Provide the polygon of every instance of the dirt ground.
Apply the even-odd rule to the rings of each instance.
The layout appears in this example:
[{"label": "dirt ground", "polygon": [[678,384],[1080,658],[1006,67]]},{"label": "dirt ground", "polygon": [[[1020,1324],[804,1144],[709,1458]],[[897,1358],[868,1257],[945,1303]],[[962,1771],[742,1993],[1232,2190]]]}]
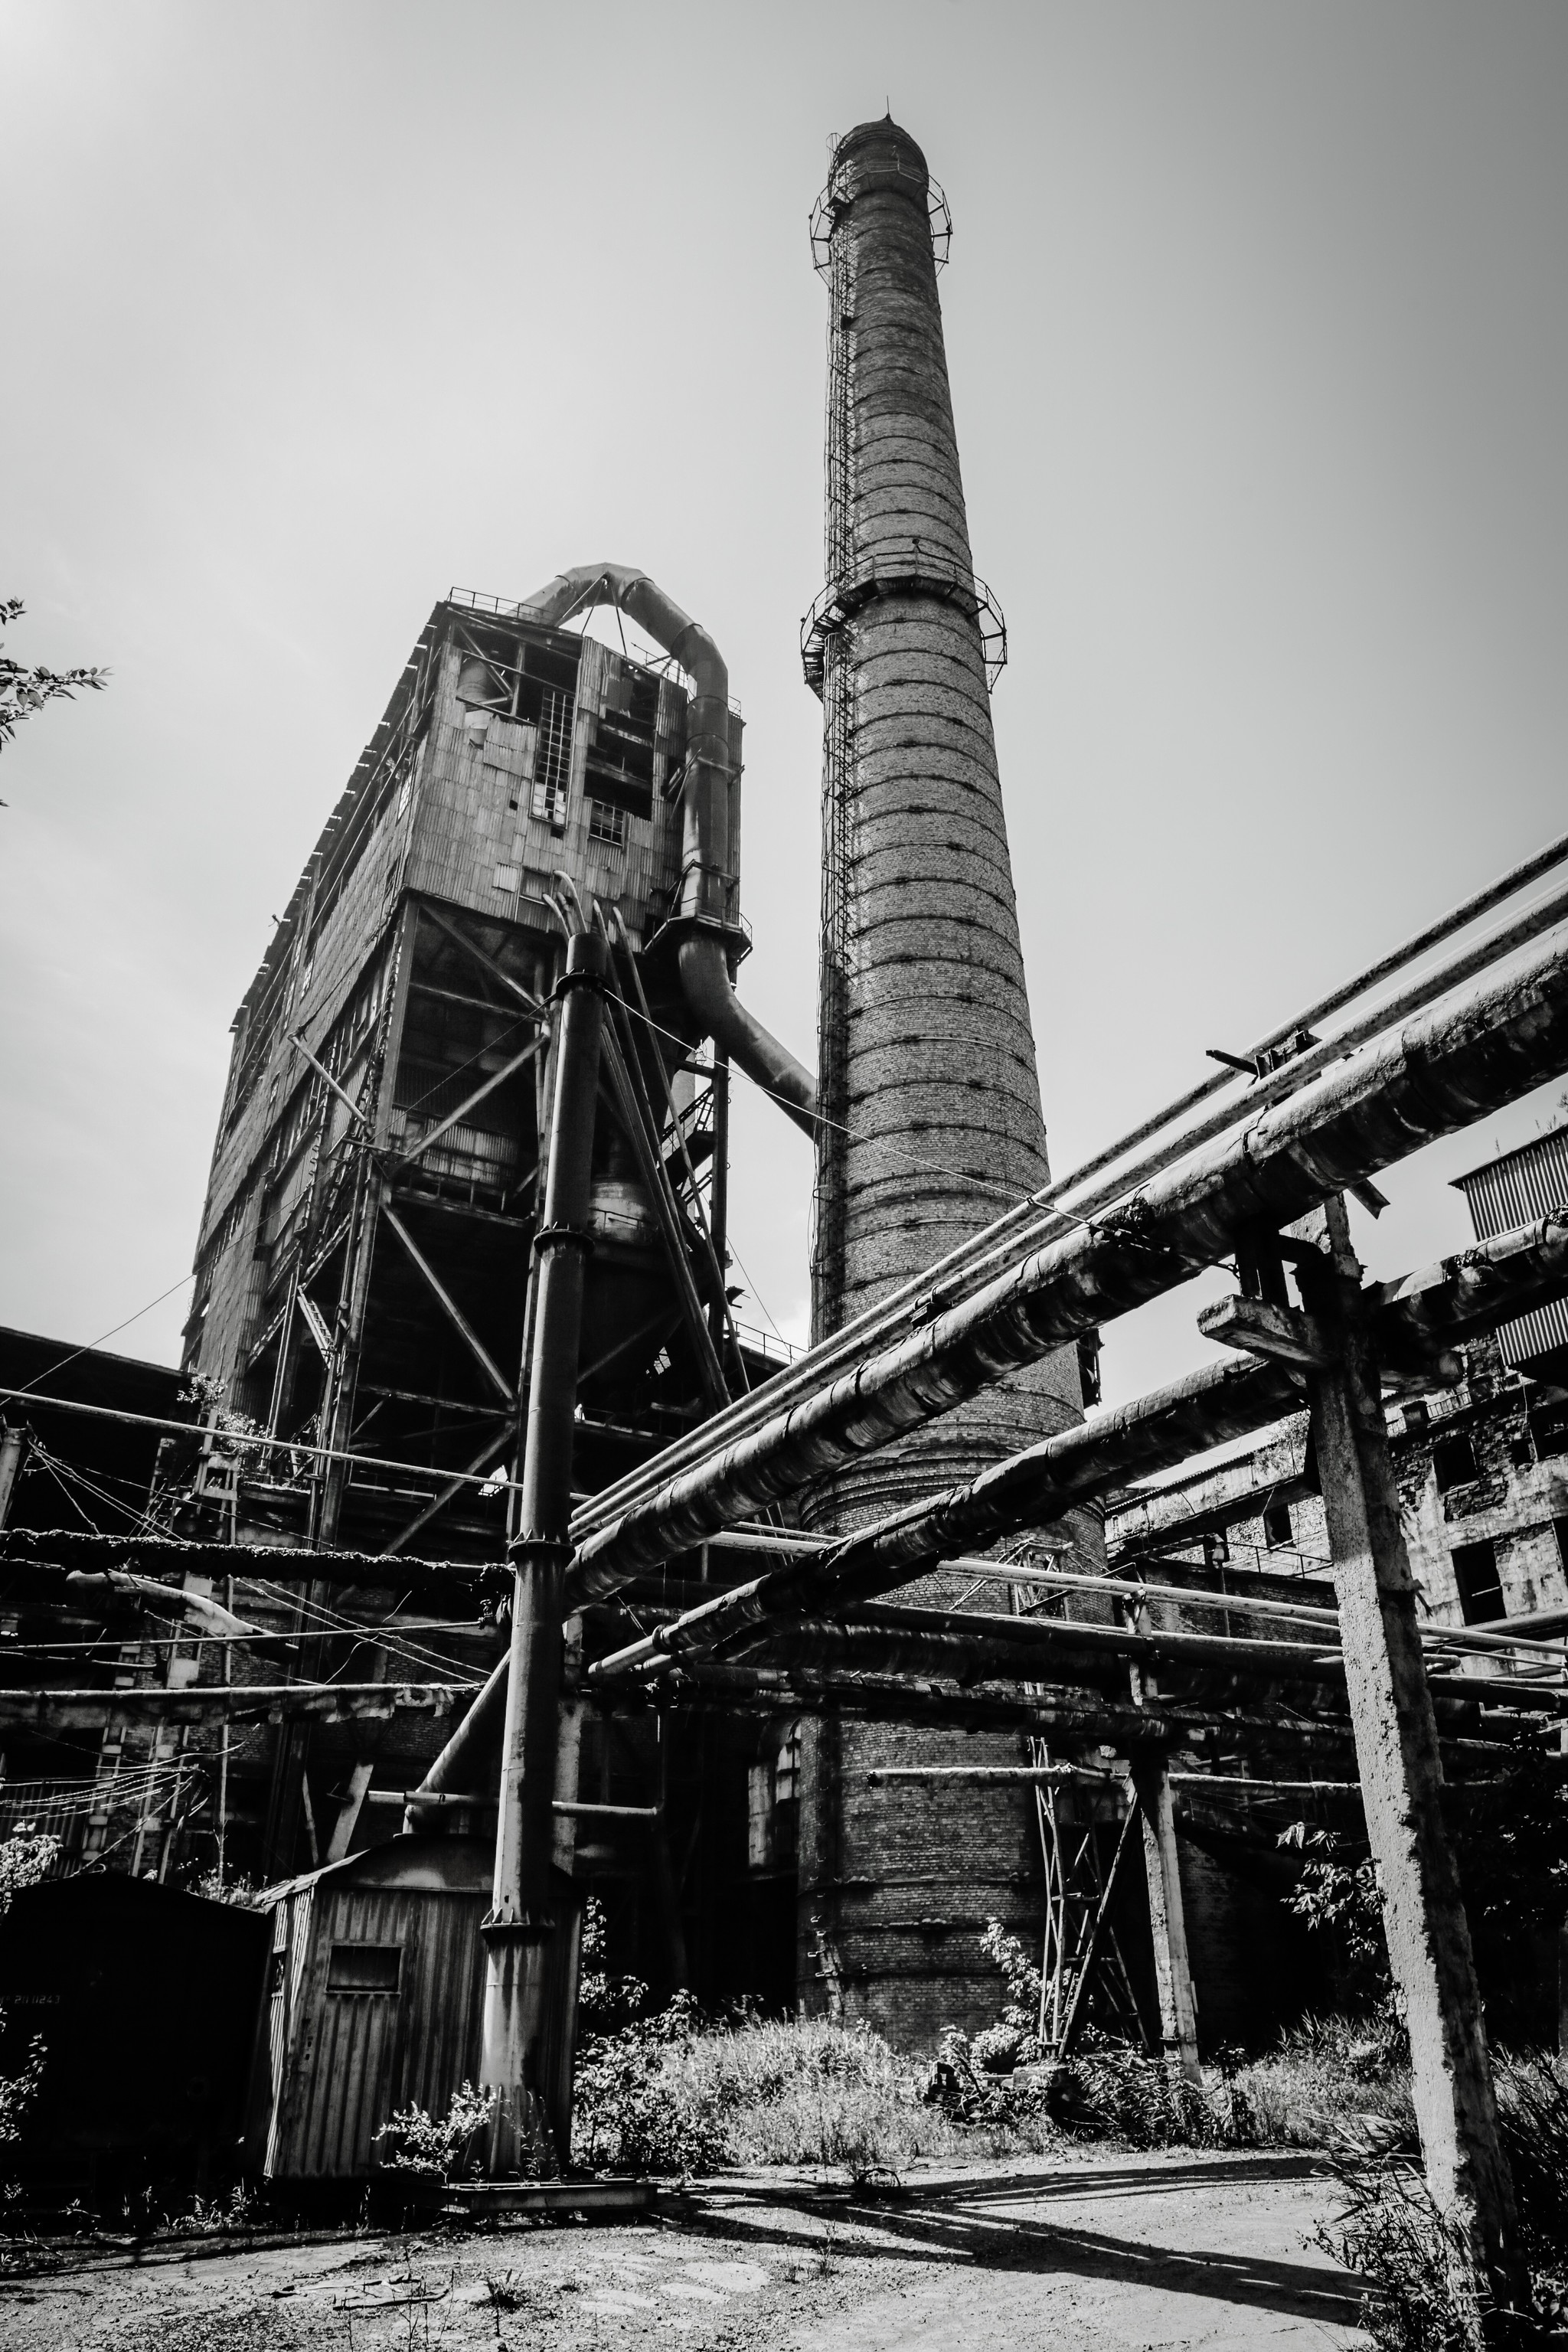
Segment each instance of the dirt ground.
[{"label": "dirt ground", "polygon": [[763,2175],[667,2198],[658,2217],[628,2225],[519,2228],[489,2234],[320,2238],[282,2247],[152,2245],[138,2257],[82,2255],[47,2273],[0,2280],[0,2344],[12,2352],[467,2352],[626,2351],[679,2341],[692,2352],[757,2347],[771,2352],[905,2352],[905,2347],[963,2347],[963,2352],[1244,2352],[1358,2345],[1356,2288],[1311,2242],[1314,2225],[1333,2211],[1332,2182],[1310,2158],[1169,2152],[914,2170],[897,2194],[858,2201]]}]

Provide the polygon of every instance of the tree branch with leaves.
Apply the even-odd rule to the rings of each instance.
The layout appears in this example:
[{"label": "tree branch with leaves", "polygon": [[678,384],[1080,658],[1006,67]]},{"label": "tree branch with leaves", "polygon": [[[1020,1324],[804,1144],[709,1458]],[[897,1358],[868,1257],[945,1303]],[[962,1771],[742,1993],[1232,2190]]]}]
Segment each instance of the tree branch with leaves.
[{"label": "tree branch with leaves", "polygon": [[[101,690],[110,673],[105,667],[78,667],[57,672],[43,665],[28,665],[17,661],[0,646],[0,751],[13,740],[18,726],[56,698],[73,698],[79,690]],[[24,615],[25,604],[21,599],[0,599],[0,633]]]}]

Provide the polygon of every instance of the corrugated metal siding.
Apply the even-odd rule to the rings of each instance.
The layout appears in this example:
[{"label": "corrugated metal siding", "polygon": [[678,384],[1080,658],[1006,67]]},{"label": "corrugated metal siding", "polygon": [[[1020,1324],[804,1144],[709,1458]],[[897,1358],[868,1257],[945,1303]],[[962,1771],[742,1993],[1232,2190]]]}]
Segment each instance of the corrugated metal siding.
[{"label": "corrugated metal siding", "polygon": [[[395,2113],[412,2104],[442,2114],[458,2085],[478,2074],[481,1963],[479,1927],[488,1904],[485,1895],[328,1885],[321,1888],[302,1978],[300,2021],[289,2040],[287,2075],[268,2168],[272,2174],[295,2179],[356,2178],[370,2171],[374,2132]],[[340,1942],[401,1947],[403,1956],[399,1990],[395,1994],[331,1991],[328,1988],[332,1947]]]},{"label": "corrugated metal siding", "polygon": [[437,696],[414,843],[404,877],[408,887],[486,914],[556,927],[542,898],[558,868],[571,873],[581,890],[616,903],[634,935],[647,933],[652,899],[673,889],[679,873],[680,811],[658,791],[684,733],[685,697],[673,685],[661,686],[652,817],[626,816],[625,845],[617,847],[589,839],[590,803],[584,782],[589,740],[619,660],[591,637],[584,644],[572,729],[564,828],[531,813],[530,782],[538,742],[534,728],[491,714],[482,740],[468,731],[468,707],[456,697],[461,654],[448,647]]},{"label": "corrugated metal siding", "polygon": [[[655,723],[652,816],[627,814],[621,845],[593,840],[584,776],[590,736],[625,676],[621,657],[589,637],[584,643],[569,733],[570,755],[564,829],[531,814],[531,790],[539,731],[530,723],[491,711],[483,735],[468,728],[469,708],[456,694],[465,652],[450,639],[442,646],[423,734],[401,751],[395,771],[361,769],[291,898],[287,942],[251,991],[245,1097],[216,1147],[204,1223],[203,1260],[243,1186],[252,1188],[244,1233],[213,1263],[196,1360],[236,1391],[255,1338],[279,1303],[267,1286],[287,1255],[290,1220],[308,1206],[311,1155],[301,1155],[277,1197],[268,1190],[268,1164],[305,1076],[286,1032],[306,1021],[315,1049],[324,1049],[375,955],[387,948],[389,919],[405,887],[554,937],[559,922],[544,898],[559,868],[570,872],[584,896],[616,905],[634,940],[643,941],[661,919],[679,884],[682,835],[680,803],[663,795],[686,744],[687,696],[672,677],[660,681]],[[334,863],[333,851],[363,805],[367,823],[352,858]],[[454,1139],[456,1159],[431,1165],[463,1179],[475,1170]],[[256,1231],[264,1192],[268,1192],[267,1232]],[[356,1087],[359,1063],[337,1074]]]},{"label": "corrugated metal siding", "polygon": [[297,2042],[301,2029],[303,1979],[310,1951],[310,1925],[314,1890],[306,1888],[279,1904],[274,1916],[273,1971],[276,1980],[270,1993],[268,2025],[268,2056],[271,2089],[271,2104],[263,2170],[270,2178],[279,2170],[285,2132],[291,2074],[291,2046]]},{"label": "corrugated metal siding", "polygon": [[[1563,1128],[1456,1181],[1466,1197],[1477,1239],[1482,1242],[1568,1207],[1568,1129]],[[1497,1336],[1503,1360],[1512,1366],[1568,1346],[1568,1303],[1557,1302],[1500,1328]]]}]

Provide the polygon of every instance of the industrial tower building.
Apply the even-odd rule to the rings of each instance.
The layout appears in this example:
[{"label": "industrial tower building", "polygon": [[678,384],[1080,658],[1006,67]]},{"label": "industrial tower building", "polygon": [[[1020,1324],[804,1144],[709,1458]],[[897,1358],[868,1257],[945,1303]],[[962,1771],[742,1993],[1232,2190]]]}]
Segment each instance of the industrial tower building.
[{"label": "industrial tower building", "polygon": [[[316,845],[239,1013],[202,1232],[184,1364],[201,1396],[204,1433],[166,1455],[157,1508],[170,1531],[386,1555],[386,1585],[363,1587],[353,1615],[367,1622],[398,1607],[397,1555],[503,1564],[524,1412],[531,1244],[542,1208],[541,1137],[548,1124],[553,994],[572,929],[596,924],[612,940],[613,1016],[594,1147],[591,1257],[580,1358],[574,1477],[595,1491],[776,1368],[784,1350],[735,1323],[725,1279],[725,1136],[730,1050],[809,1122],[810,1079],[737,1003],[730,978],[749,943],[740,919],[737,843],[742,730],[715,650],[641,575],[605,566],[554,583],[527,607],[455,592],[434,610],[367,751]],[[654,1979],[789,1998],[791,1882],[769,1819],[748,1832],[757,1734],[700,1724],[665,1738],[567,1709],[562,1789],[664,1809],[656,1840],[639,1823],[564,1838],[580,1874],[610,1893],[626,1958]],[[452,1725],[400,1718],[374,1731],[299,1724],[242,1743],[226,1775],[230,1863],[270,1877],[389,1833],[397,1817],[374,1811],[379,1790],[415,1786]],[[314,1592],[268,1622],[320,1635],[284,1669],[391,1680],[441,1665],[477,1680],[500,1650],[497,1626],[417,1619],[405,1637],[371,1640]],[[680,656],[642,664],[581,633],[582,617],[615,602]],[[296,1454],[246,1444],[250,1433],[298,1442]]]}]

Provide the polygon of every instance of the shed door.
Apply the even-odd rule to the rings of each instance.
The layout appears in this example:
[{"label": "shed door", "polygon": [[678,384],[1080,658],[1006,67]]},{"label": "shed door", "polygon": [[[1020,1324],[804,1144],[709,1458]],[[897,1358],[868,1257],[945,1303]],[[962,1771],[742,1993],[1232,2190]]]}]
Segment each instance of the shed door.
[{"label": "shed door", "polygon": [[317,1932],[316,2007],[305,2092],[309,2116],[301,2139],[301,2171],[308,2177],[360,2178],[371,2169],[374,2135],[392,2113],[411,1976],[406,1896],[395,1890],[344,1888],[333,1892],[324,1904]]}]

